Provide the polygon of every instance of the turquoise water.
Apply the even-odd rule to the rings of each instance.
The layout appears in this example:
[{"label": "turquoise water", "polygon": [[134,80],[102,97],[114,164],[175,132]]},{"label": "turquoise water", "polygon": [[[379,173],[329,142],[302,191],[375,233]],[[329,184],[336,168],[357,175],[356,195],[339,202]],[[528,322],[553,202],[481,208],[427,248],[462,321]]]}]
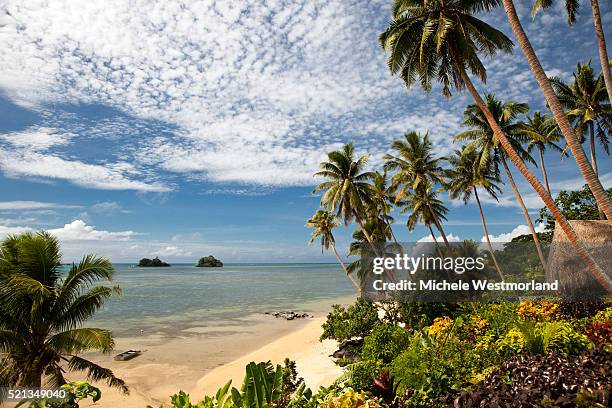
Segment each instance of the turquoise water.
[{"label": "turquoise water", "polygon": [[116,272],[114,283],[122,287],[123,295],[109,300],[102,311],[97,314],[92,323],[112,330],[118,335],[131,334],[140,329],[150,332],[168,333],[180,328],[215,326],[233,321],[238,323],[246,316],[267,311],[304,309],[304,304],[354,294],[354,289],[337,264],[228,264],[222,268],[197,268],[192,265],[176,265],[158,268],[140,268],[125,264],[115,264]]}]

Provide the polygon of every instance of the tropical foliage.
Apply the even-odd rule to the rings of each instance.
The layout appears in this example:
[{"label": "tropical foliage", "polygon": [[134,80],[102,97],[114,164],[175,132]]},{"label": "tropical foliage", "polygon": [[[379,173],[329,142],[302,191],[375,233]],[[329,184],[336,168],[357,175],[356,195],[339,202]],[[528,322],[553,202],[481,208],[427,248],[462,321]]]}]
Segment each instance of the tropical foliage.
[{"label": "tropical foliage", "polygon": [[87,378],[92,381],[104,381],[109,385],[128,392],[126,384],[109,370],[78,355],[87,351],[111,352],[115,343],[110,331],[98,328],[83,327],[84,323],[96,313],[110,297],[121,292],[117,286],[97,285],[101,281],[111,282],[115,270],[107,259],[88,254],[77,264],[70,265],[66,273],[62,271],[60,246],[57,239],[45,232],[9,236],[0,245],[0,353],[0,384],[7,386],[38,387],[42,385],[57,387],[67,384],[66,373],[72,371],[84,371]]}]

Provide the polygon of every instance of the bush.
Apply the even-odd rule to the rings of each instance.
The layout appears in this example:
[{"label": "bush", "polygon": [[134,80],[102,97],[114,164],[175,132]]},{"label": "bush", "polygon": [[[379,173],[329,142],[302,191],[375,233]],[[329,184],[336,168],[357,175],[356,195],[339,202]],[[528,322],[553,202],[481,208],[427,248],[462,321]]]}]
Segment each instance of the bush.
[{"label": "bush", "polygon": [[339,395],[335,395],[332,393],[328,394],[325,399],[318,402],[318,408],[378,408],[379,406],[378,402],[374,399],[370,398],[366,393],[354,391],[355,390],[349,388],[342,391]]},{"label": "bush", "polygon": [[587,325],[586,330],[586,335],[594,344],[601,345],[612,344],[612,320],[608,320],[604,322],[595,321]]},{"label": "bush", "polygon": [[388,364],[408,346],[411,336],[406,330],[396,325],[381,323],[377,323],[374,327],[369,335],[365,337],[361,354],[362,360],[378,360],[383,362],[384,364]]},{"label": "bush", "polygon": [[322,324],[323,332],[319,340],[332,339],[342,342],[355,338],[364,337],[370,333],[374,326],[379,322],[377,310],[372,303],[359,298],[354,304],[345,309],[345,308],[339,305],[333,305],[332,310],[327,316],[326,322]]},{"label": "bush", "polygon": [[417,330],[427,326],[431,325],[436,318],[445,316],[449,316],[453,317],[462,310],[461,306],[455,303],[423,302],[410,301],[408,302],[402,302],[400,305],[399,312],[401,319],[406,325],[406,327]]},{"label": "bush", "polygon": [[549,354],[545,356],[520,356],[503,363],[500,368],[489,374],[481,384],[456,398],[454,407],[496,406],[500,407],[509,406],[520,408],[527,407],[546,407],[607,406],[612,386],[612,371],[610,363],[611,354],[601,349],[589,351],[578,357],[565,357],[555,354]]},{"label": "bush", "polygon": [[369,392],[373,391],[374,380],[380,373],[383,366],[380,361],[366,360],[368,361],[360,361],[346,366],[344,375],[339,378],[335,384],[349,387],[353,389]]}]

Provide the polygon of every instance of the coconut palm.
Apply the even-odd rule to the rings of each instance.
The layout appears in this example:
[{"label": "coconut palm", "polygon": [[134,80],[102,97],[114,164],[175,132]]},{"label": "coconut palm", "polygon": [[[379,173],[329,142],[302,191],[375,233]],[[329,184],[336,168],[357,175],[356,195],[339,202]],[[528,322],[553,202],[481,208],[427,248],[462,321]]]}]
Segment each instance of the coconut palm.
[{"label": "coconut palm", "polygon": [[[562,215],[551,196],[523,162],[495,121],[471,80],[468,72],[486,81],[486,71],[478,54],[492,56],[499,51],[510,52],[513,45],[511,40],[499,31],[473,15],[491,10],[500,5],[498,0],[395,0],[392,9],[392,21],[380,37],[381,46],[389,52],[388,65],[391,72],[400,75],[409,88],[418,80],[425,90],[431,90],[431,81],[442,83],[442,92],[449,97],[451,86],[460,91],[466,88],[485,115],[501,145],[515,165],[539,195],[581,257],[589,267],[596,279],[605,287],[612,290],[612,282],[593,260],[571,226]],[[586,158],[580,145],[572,139],[572,130],[558,102],[555,106],[549,101],[555,117],[569,143],[581,171],[607,216],[612,216],[612,206]],[[513,10],[506,10],[514,30],[520,26],[512,1],[503,0],[504,6],[511,6]],[[546,86],[539,81],[543,79],[549,89],[544,91],[548,99],[556,97],[541,67],[536,76],[541,87]],[[521,36],[517,36],[523,47],[528,41],[523,31]],[[528,59],[533,70],[533,58],[537,59],[532,49]]]},{"label": "coconut palm", "polygon": [[602,74],[596,76],[589,62],[585,64],[578,64],[572,83],[567,84],[558,78],[550,78],[552,85],[561,103],[567,110],[567,114],[572,122],[577,135],[584,139],[585,131],[589,132],[591,162],[594,171],[598,176],[598,170],[595,143],[596,136],[605,152],[609,155],[609,135],[612,131],[612,109],[606,93]]},{"label": "coconut palm", "polygon": [[[389,226],[381,217],[368,219],[364,224],[364,229],[357,229],[352,235],[353,240],[349,246],[348,257],[359,257],[347,266],[348,273],[356,274],[360,282],[360,290],[362,291],[368,281],[370,274],[373,269],[373,264],[364,264],[363,260],[372,261],[372,257],[362,255],[369,253],[369,245],[364,233],[365,230],[379,245],[382,250],[377,256],[382,257],[395,257],[399,249],[395,244],[387,245],[383,244],[392,238],[391,232]],[[397,278],[392,271],[386,270],[382,277],[392,281],[397,281]]]},{"label": "coconut palm", "polygon": [[447,186],[452,199],[462,199],[467,204],[473,194],[479,209],[482,227],[491,256],[497,270],[502,280],[504,280],[504,276],[495,256],[489,235],[484,214],[478,193],[478,188],[484,189],[490,196],[497,200],[497,194],[502,191],[497,184],[499,180],[498,176],[494,172],[490,171],[491,167],[483,169],[478,166],[480,159],[477,150],[465,147],[461,150],[457,150],[447,159],[451,167],[447,172],[448,178]]},{"label": "coconut palm", "polygon": [[[598,0],[591,0],[591,6],[595,31],[598,44],[598,52],[605,85],[607,91],[608,99],[612,101],[612,77],[610,73],[610,68],[605,37],[601,19],[601,15]],[[565,0],[565,5],[569,24],[571,25],[575,22],[579,7],[579,0]],[[545,9],[552,6],[555,3],[554,0],[535,0],[531,13],[533,17],[537,13],[539,9]]]},{"label": "coconut palm", "polygon": [[386,170],[382,173],[375,171],[371,186],[371,201],[369,208],[370,217],[381,217],[388,226],[392,238],[397,245],[397,240],[393,232],[391,224],[392,217],[389,215],[393,208],[392,203],[394,200],[393,195],[395,190],[394,186],[389,184]]},{"label": "coconut palm", "polygon": [[[435,219],[446,221],[446,215],[448,209],[438,197],[438,189],[436,189],[430,184],[421,186],[416,190],[411,190],[403,199],[399,204],[401,208],[401,213],[409,213],[406,226],[409,231],[413,231],[417,224],[422,224],[427,227],[437,248],[438,245],[437,240],[431,225],[435,223]],[[432,210],[435,215],[432,215]]]},{"label": "coconut palm", "polygon": [[374,242],[368,232],[364,228],[363,221],[366,216],[366,209],[371,200],[371,187],[369,183],[374,177],[374,173],[363,171],[368,161],[368,156],[364,155],[355,160],[354,144],[346,143],[342,150],[328,152],[328,161],[320,163],[321,170],[314,175],[328,179],[315,187],[314,191],[325,190],[321,200],[321,205],[331,211],[336,211],[338,217],[343,218],[346,226],[354,218],[364,233],[366,239],[374,248]]},{"label": "coconut palm", "polygon": [[111,352],[114,342],[110,331],[97,328],[82,327],[83,323],[94,315],[113,294],[120,292],[119,287],[96,286],[97,282],[104,280],[111,281],[114,273],[113,267],[107,259],[89,255],[70,267],[67,273],[61,272],[61,255],[58,240],[45,232],[8,236],[0,245],[0,356],[0,383],[5,386],[40,387],[44,384],[49,387],[58,387],[68,382],[64,375],[69,371],[85,371],[89,380],[94,381],[104,380],[111,386],[128,391],[126,384],[109,370],[79,356],[83,352],[90,351]]},{"label": "coconut palm", "polygon": [[562,138],[558,127],[554,119],[549,117],[545,114],[535,111],[532,117],[526,116],[526,122],[523,122],[520,127],[520,132],[524,134],[528,137],[527,151],[530,153],[536,147],[538,151],[539,159],[545,185],[549,194],[551,194],[548,175],[546,169],[544,159],[544,153],[548,147],[556,151],[563,153],[563,149],[556,143]]},{"label": "coconut palm", "polygon": [[319,210],[306,222],[306,227],[315,229],[312,233],[309,243],[311,244],[320,238],[322,251],[331,249],[338,262],[355,287],[359,290],[360,286],[359,284],[348,270],[338,253],[335,244],[335,239],[332,230],[340,225],[336,215],[326,210]]},{"label": "coconut palm", "polygon": [[[393,170],[395,173],[392,178],[394,187],[397,191],[395,196],[396,202],[401,200],[408,194],[410,190],[424,192],[428,185],[442,184],[442,179],[444,175],[444,171],[441,166],[441,160],[434,157],[431,151],[431,144],[427,134],[422,136],[416,132],[409,132],[404,135],[404,139],[397,140],[392,143],[392,148],[395,154],[387,154],[384,156],[385,162],[384,166],[386,170]],[[447,246],[449,245],[448,240],[435,211],[430,207],[430,213],[433,217],[433,221]],[[425,203],[429,205],[427,199],[425,195]]]},{"label": "coconut palm", "polygon": [[[472,104],[467,107],[464,113],[464,120],[463,125],[472,128],[456,136],[455,141],[461,141],[470,140],[468,147],[476,151],[478,158],[477,166],[479,171],[486,173],[491,172],[499,176],[499,163],[503,166],[507,178],[511,185],[532,235],[542,267],[545,268],[546,263],[539,239],[521,195],[506,161],[507,154],[501,147],[494,133],[485,116],[477,105]],[[527,112],[529,108],[527,104],[513,101],[500,101],[491,94],[486,95],[487,106],[499,126],[506,135],[513,148],[519,155],[522,161],[534,163],[533,159],[523,147],[522,142],[526,141],[525,135],[520,131],[521,125],[517,120],[518,116]]]},{"label": "coconut palm", "polygon": [[[612,219],[612,201],[607,196],[600,181],[589,162],[579,141],[575,136],[573,129],[533,48],[521,24],[512,0],[502,0],[504,9],[513,32],[541,89],[548,105],[570,149],[579,169],[592,192],[600,208],[608,219]],[[560,226],[577,249],[579,254],[585,261],[601,283],[612,290],[612,282],[595,264],[586,250],[577,246],[578,238],[573,229],[561,215],[549,194],[545,193],[541,188],[528,179],[543,200],[546,206],[551,210]]]}]

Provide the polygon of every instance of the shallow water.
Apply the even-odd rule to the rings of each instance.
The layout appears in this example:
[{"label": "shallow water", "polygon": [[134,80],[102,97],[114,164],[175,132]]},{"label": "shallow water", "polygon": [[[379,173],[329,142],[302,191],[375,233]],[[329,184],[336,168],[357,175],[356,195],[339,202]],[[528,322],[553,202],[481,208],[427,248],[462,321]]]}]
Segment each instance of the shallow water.
[{"label": "shallow water", "polygon": [[289,310],[316,310],[318,302],[353,294],[355,290],[337,264],[228,264],[221,268],[197,268],[192,265],[174,265],[170,267],[150,268],[140,268],[127,264],[115,264],[116,272],[114,282],[122,288],[123,295],[111,299],[89,324],[110,329],[117,335],[132,333],[141,329],[148,333],[155,332],[168,334],[179,329],[190,327],[216,327],[248,324],[247,316],[268,311]]}]

